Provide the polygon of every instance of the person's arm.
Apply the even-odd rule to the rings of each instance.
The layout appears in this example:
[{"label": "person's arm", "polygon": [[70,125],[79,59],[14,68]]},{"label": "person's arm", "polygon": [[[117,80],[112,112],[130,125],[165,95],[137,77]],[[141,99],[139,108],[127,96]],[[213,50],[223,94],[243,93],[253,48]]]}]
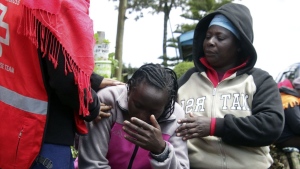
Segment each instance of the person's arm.
[{"label": "person's arm", "polygon": [[[187,142],[182,140],[182,138],[176,136],[175,131],[168,141],[166,147],[168,149],[168,153],[167,157],[163,162],[159,161],[152,157],[150,161],[153,169],[189,169],[189,163],[187,146]],[[183,119],[185,114],[181,107],[177,104],[175,106],[174,115],[175,113],[177,119]],[[176,128],[180,125],[176,124]],[[176,120],[175,123],[177,123]]]},{"label": "person's arm", "polygon": [[[115,115],[109,118],[105,118],[98,122],[99,123],[93,122],[87,124],[89,132],[86,136],[80,136],[79,144],[78,149],[78,162],[79,168],[88,169],[110,169],[109,162],[106,156],[108,151],[109,145],[111,128],[116,119]],[[109,91],[104,89],[105,90],[101,90],[97,93],[100,101],[104,101],[110,104],[115,106],[116,102],[114,100],[115,96]]]},{"label": "person's arm", "polygon": [[110,118],[106,118],[104,119],[103,119],[97,123],[92,122],[87,124],[89,132],[86,136],[80,136],[78,150],[78,162],[79,168],[90,169],[110,169],[109,162],[107,158],[106,159],[106,155],[108,151],[110,136],[111,125]]},{"label": "person's arm", "polygon": [[[109,86],[121,85],[125,85],[125,83],[118,81],[114,79],[105,78],[93,72],[90,79],[92,89],[97,92],[101,89],[106,87]],[[106,105],[106,103],[101,103],[99,114],[95,120],[97,122],[104,118],[110,117],[111,114],[107,112],[113,107],[110,105]]]},{"label": "person's arm", "polygon": [[119,81],[114,79],[109,78],[105,78],[93,72],[90,79],[92,88],[94,90],[97,92],[101,89],[106,87],[108,86],[125,85],[125,83]]},{"label": "person's arm", "polygon": [[90,78],[91,86],[94,91],[98,92],[100,90],[100,86],[104,78],[104,77],[101,76],[93,72]]},{"label": "person's arm", "polygon": [[279,91],[275,82],[272,77],[265,72],[260,71],[256,71],[253,75],[254,84],[256,84],[256,90],[253,99],[251,107],[252,115],[245,117],[237,117],[231,114],[227,114],[224,118],[216,118],[216,129],[214,135],[222,138],[223,141],[229,144],[235,145],[248,146],[266,146],[272,144],[280,135],[283,129],[284,123],[284,117],[282,104]]},{"label": "person's arm", "polygon": [[285,122],[295,134],[300,135],[300,109],[298,105],[293,106],[295,107],[290,107],[290,106],[286,109],[284,110],[285,114]]}]

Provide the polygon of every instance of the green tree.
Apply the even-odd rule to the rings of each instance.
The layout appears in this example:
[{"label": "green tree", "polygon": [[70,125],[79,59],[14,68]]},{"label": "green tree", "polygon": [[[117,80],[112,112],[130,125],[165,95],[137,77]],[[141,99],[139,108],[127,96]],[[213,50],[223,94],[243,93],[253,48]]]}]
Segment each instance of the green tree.
[{"label": "green tree", "polygon": [[167,39],[167,48],[173,48],[176,52],[176,56],[170,57],[172,56],[166,56],[164,59],[163,59],[163,57],[164,56],[160,56],[159,59],[162,59],[165,61],[164,64],[161,65],[164,65],[166,67],[172,67],[176,65],[180,62],[180,59],[177,53],[178,43],[176,42],[178,42],[177,38],[172,37],[172,38]]},{"label": "green tree", "polygon": [[119,1],[119,5],[118,12],[119,10],[118,19],[117,31],[116,42],[115,57],[118,61],[118,67],[119,67],[115,72],[115,78],[116,76],[118,80],[121,80],[122,78],[122,69],[123,63],[122,59],[123,49],[123,45],[124,27],[125,21],[126,17],[125,17],[127,6],[127,0],[121,0]]},{"label": "green tree", "polygon": [[[228,3],[230,3],[234,0],[189,0],[186,5],[187,5],[185,9],[184,8],[184,13],[180,16],[194,21],[198,21],[201,19],[205,16],[213,12],[221,6]],[[196,22],[192,24],[179,24],[175,32],[179,33],[183,33],[195,29],[197,22]]]},{"label": "green tree", "polygon": [[132,67],[130,63],[129,63],[127,67],[124,63],[123,66],[123,80],[121,81],[126,82],[127,82],[128,79],[131,78],[131,77],[133,74],[138,68],[136,67]]},{"label": "green tree", "polygon": [[[177,29],[173,32],[175,33],[179,33],[181,34],[195,29],[198,22],[200,20],[205,16],[213,12],[221,6],[228,3],[230,3],[234,0],[188,0],[188,1],[185,8],[183,14],[180,16],[183,17],[188,20],[195,21],[192,23],[185,23],[178,25]],[[186,46],[183,48],[180,49],[186,51],[186,53],[191,53],[192,47],[190,46]],[[190,57],[186,57],[188,58],[184,58],[184,60],[190,59]],[[178,39],[177,42],[178,44]]]},{"label": "green tree", "polygon": [[[163,13],[164,15],[163,30],[163,39],[162,56],[158,57],[163,60],[161,64],[164,66],[168,66],[168,62],[167,64],[169,58],[167,56],[167,39],[168,29],[167,25],[169,20],[170,13],[173,8],[182,7],[186,2],[186,0],[128,0],[127,3],[127,9],[129,14],[131,14],[135,13],[136,15],[135,20],[137,20],[143,17],[143,13],[146,9],[150,10],[150,13],[153,14]],[[118,41],[115,43],[119,43]],[[113,0],[116,1],[118,0]],[[122,30],[117,30],[120,31]]]},{"label": "green tree", "polygon": [[178,63],[173,69],[176,74],[178,79],[188,70],[193,67],[194,67],[194,63],[191,61],[185,61]]}]

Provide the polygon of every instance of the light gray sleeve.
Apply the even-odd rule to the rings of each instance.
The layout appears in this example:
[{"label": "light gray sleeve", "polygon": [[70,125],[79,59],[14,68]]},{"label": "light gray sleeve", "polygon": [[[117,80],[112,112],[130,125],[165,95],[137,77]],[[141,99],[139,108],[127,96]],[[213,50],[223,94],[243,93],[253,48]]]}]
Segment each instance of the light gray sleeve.
[{"label": "light gray sleeve", "polygon": [[88,123],[89,134],[85,136],[80,136],[78,150],[79,148],[78,160],[78,164],[79,168],[86,169],[96,169],[94,168],[103,169],[110,169],[110,166],[108,164],[109,161],[106,159],[106,155],[108,151],[108,146],[109,142],[110,134],[109,132],[111,128],[109,122],[109,118],[106,118],[97,123],[93,122]]},{"label": "light gray sleeve", "polygon": [[[189,169],[189,163],[187,146],[187,142],[182,140],[182,138],[181,137],[177,137],[174,129],[174,131],[167,143],[169,147],[169,155],[167,159],[163,162],[159,162],[152,158],[150,161],[151,164],[153,169]],[[184,118],[184,112],[181,107],[177,107],[180,105],[177,105],[175,109],[176,113],[174,111],[174,114],[176,114],[176,119],[180,119]],[[177,127],[179,126],[176,120]]]},{"label": "light gray sleeve", "polygon": [[[116,118],[114,111],[112,108],[111,112],[111,116],[108,118],[102,118],[98,123],[94,122],[87,123],[87,125],[89,132],[86,136],[80,136],[79,142],[79,146],[78,165],[80,169],[96,169],[94,168],[101,169],[108,169],[112,168],[108,165],[109,161],[106,157],[108,151],[108,147],[110,139],[110,135],[111,127]],[[107,90],[102,89],[97,93],[100,101],[108,105],[112,105],[113,107],[116,105],[113,105],[115,102],[113,98],[113,94],[112,94]],[[102,99],[104,95],[106,99]]]}]

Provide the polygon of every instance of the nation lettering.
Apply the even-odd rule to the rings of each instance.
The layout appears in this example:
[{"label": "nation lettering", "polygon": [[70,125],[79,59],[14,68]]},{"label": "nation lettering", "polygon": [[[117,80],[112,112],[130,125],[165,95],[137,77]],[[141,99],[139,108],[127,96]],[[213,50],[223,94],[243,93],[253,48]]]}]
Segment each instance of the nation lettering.
[{"label": "nation lettering", "polygon": [[[220,97],[221,105],[222,105],[221,109],[224,110],[236,110],[249,111],[250,109],[248,104],[248,100],[249,96],[247,94],[241,93],[235,93],[233,94],[222,94]],[[181,100],[180,103],[183,108],[184,108],[186,113],[199,112],[204,112],[205,110],[205,102],[207,101],[205,96],[198,98],[192,98],[185,100]]]}]

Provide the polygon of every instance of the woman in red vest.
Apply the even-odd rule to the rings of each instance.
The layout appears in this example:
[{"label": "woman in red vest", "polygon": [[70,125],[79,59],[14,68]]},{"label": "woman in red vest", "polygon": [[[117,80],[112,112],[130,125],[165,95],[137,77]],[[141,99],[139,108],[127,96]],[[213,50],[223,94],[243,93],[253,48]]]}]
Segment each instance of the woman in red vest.
[{"label": "woman in red vest", "polygon": [[[89,2],[84,0],[79,1],[63,0],[41,0],[37,1],[31,0],[0,0],[0,78],[0,117],[1,121],[0,126],[0,168],[5,169],[51,168],[60,169],[73,168],[73,160],[71,154],[70,145],[73,145],[75,132],[86,135],[87,131],[83,121],[91,121],[99,115],[100,104],[95,91],[91,88],[90,77],[93,83],[93,88],[98,89],[103,78],[96,75],[91,76],[93,69],[93,24],[88,15]],[[113,81],[104,81],[102,86],[108,83]]]}]

